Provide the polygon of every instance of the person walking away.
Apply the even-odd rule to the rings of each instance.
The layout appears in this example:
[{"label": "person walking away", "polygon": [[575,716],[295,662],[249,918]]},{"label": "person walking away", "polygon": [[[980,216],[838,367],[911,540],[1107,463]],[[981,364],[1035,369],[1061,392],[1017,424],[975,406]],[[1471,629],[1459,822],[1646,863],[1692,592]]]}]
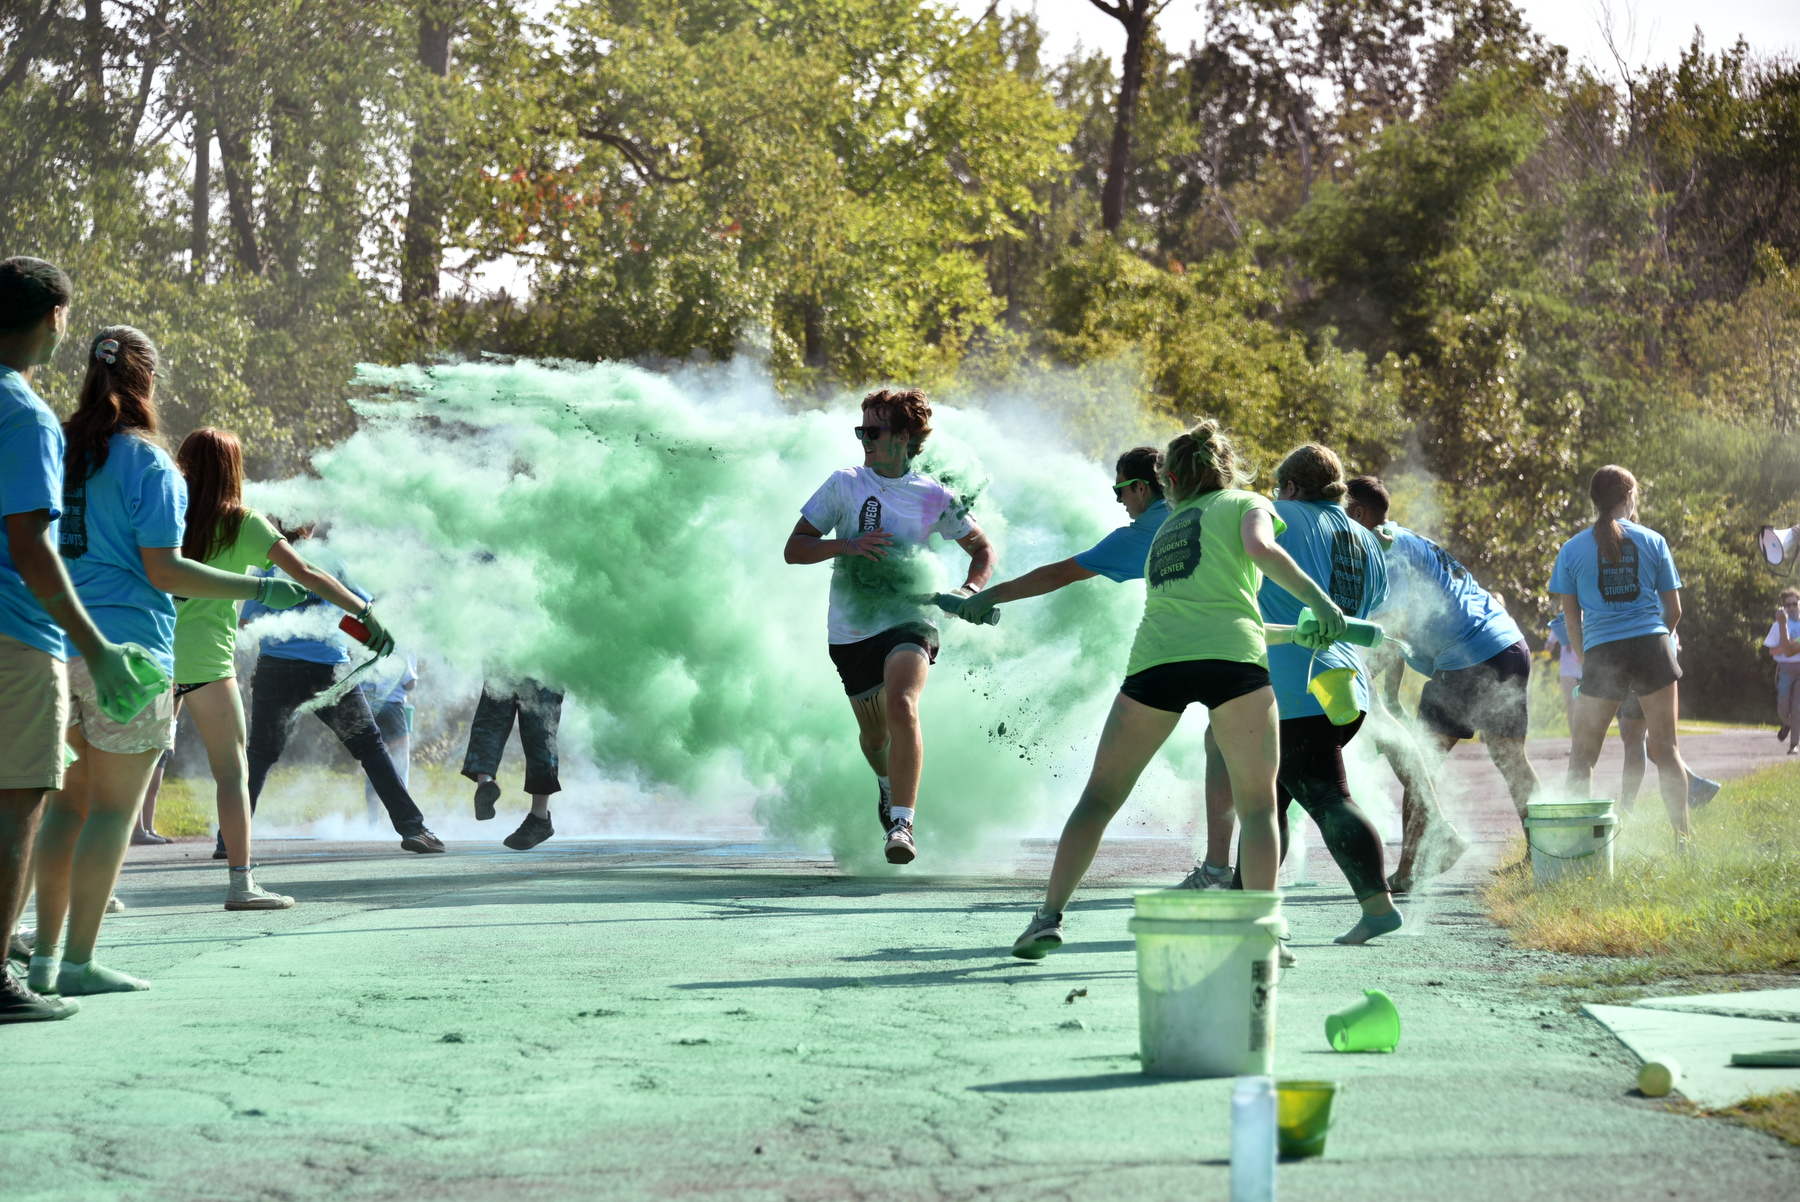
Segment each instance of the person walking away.
[{"label": "person walking away", "polygon": [[29,887],[31,850],[47,796],[65,786],[64,732],[68,719],[67,645],[72,643],[86,665],[97,697],[110,705],[137,687],[126,652],[102,634],[82,604],[58,551],[66,440],[57,420],[31,385],[36,368],[50,363],[65,330],[73,289],[62,271],[43,259],[16,257],[0,262],[0,570],[0,932],[9,950],[0,972],[0,1024],[67,1019],[79,1010],[79,1002],[41,994],[12,973],[11,945]]},{"label": "person walking away", "polygon": [[[75,411],[64,425],[66,448],[59,547],[77,591],[100,629],[112,640],[140,645],[166,676],[174,675],[175,596],[260,601],[284,609],[304,600],[305,590],[289,582],[263,581],[206,567],[181,553],[188,495],[183,477],[161,444],[154,393],[158,356],[149,338],[131,326],[101,329],[88,346],[88,364]],[[29,981],[39,991],[52,985],[61,996],[147,989],[149,983],[102,966],[94,958],[94,943],[154,766],[174,742],[174,698],[165,689],[127,723],[116,723],[101,709],[95,681],[83,658],[69,663],[70,710],[68,740],[79,756],[51,801],[36,841],[37,927]],[[67,930],[59,966],[55,956],[66,922]]]},{"label": "person walking away", "polygon": [[1777,712],[1779,724],[1777,739],[1788,743],[1787,753],[1791,755],[1800,749],[1800,591],[1789,588],[1781,591],[1775,619],[1762,645],[1768,648],[1777,667]]},{"label": "person walking away", "polygon": [[1560,596],[1572,647],[1583,662],[1583,676],[1577,697],[1566,796],[1581,799],[1592,795],[1592,771],[1612,719],[1626,696],[1636,692],[1648,725],[1648,754],[1659,770],[1659,786],[1671,825],[1684,848],[1688,837],[1688,773],[1678,747],[1676,685],[1681,675],[1670,638],[1681,616],[1680,580],[1666,539],[1636,521],[1639,495],[1636,478],[1624,467],[1608,464],[1592,474],[1589,491],[1595,512],[1594,524],[1568,540],[1558,552],[1548,590]]},{"label": "person walking away", "polygon": [[526,765],[524,791],[531,796],[530,810],[517,829],[502,841],[508,847],[523,852],[555,835],[548,804],[551,795],[560,791],[557,737],[564,694],[526,676],[513,685],[497,680],[485,681],[471,726],[462,774],[475,782],[474,808],[477,821],[494,819],[501,791],[496,779],[503,751],[516,717]]},{"label": "person walking away", "polygon": [[1277,713],[1269,671],[1269,645],[1293,638],[1293,627],[1267,628],[1255,601],[1265,573],[1313,606],[1326,645],[1345,630],[1342,612],[1276,541],[1285,526],[1269,500],[1244,488],[1254,477],[1217,421],[1207,419],[1173,440],[1165,452],[1163,479],[1171,513],[1153,540],[1146,568],[1147,601],[1121,688],[1103,728],[1090,777],[1061,834],[1043,901],[1011,948],[1017,958],[1040,959],[1063,944],[1063,912],[1092,862],[1111,819],[1129,798],[1138,777],[1193,703],[1205,705],[1227,769],[1241,832],[1239,871],[1247,889],[1276,891],[1280,852],[1276,807]]},{"label": "person walking away", "polygon": [[[304,706],[331,731],[348,753],[357,760],[386,809],[402,849],[417,854],[444,853],[444,843],[430,830],[387,753],[364,691],[357,687],[337,688],[350,663],[345,639],[333,622],[326,633],[287,637],[272,635],[262,637],[253,678],[247,753],[250,808],[253,814],[270,771],[283,754],[297,716]],[[291,531],[308,559],[316,560],[364,607],[368,596],[351,581],[342,560],[321,540],[310,538],[312,526]],[[248,625],[265,612],[258,605],[244,605],[240,621]],[[324,606],[324,600],[315,594],[300,608],[302,612]],[[392,650],[391,636],[382,635],[375,651]],[[338,694],[326,703],[317,705],[318,698],[334,691]],[[222,843],[213,853],[219,859],[225,852]]]},{"label": "person walking away", "polygon": [[966,598],[982,589],[993,571],[994,551],[983,531],[968,517],[968,508],[950,489],[911,467],[931,432],[932,409],[921,390],[880,389],[863,397],[860,424],[853,430],[865,456],[862,466],[837,470],[806,502],[785,546],[784,561],[792,565],[833,561],[827,629],[828,648],[859,726],[859,745],[878,782],[878,817],[884,832],[884,856],[890,864],[909,864],[916,856],[914,821],[924,753],[919,708],[930,667],[939,653],[936,619],[914,599],[909,568],[926,549],[932,533],[958,544],[970,557],[968,576],[956,592]]},{"label": "person walking away", "polygon": [[[1169,513],[1161,481],[1162,449],[1142,445],[1123,453],[1116,462],[1113,491],[1131,522],[1111,532],[1095,546],[1067,559],[1041,566],[1011,580],[993,584],[963,602],[959,614],[967,620],[978,623],[996,605],[1050,593],[1077,582],[1102,576],[1117,583],[1143,579],[1150,545]],[[1206,735],[1205,806],[1206,852],[1179,888],[1230,888],[1229,847],[1235,824],[1228,774],[1209,728]]]}]

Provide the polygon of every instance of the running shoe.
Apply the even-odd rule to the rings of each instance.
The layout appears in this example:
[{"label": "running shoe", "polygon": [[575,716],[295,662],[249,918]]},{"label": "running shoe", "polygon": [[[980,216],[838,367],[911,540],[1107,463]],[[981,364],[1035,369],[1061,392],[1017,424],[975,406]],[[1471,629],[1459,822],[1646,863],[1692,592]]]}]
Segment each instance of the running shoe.
[{"label": "running shoe", "polygon": [[400,845],[402,849],[419,854],[442,853],[446,851],[445,845],[433,832],[422,828],[419,832],[404,836]]},{"label": "running shoe", "polygon": [[549,838],[555,833],[549,816],[540,817],[528,813],[518,828],[502,841],[506,846],[515,850],[529,850]]},{"label": "running shoe", "polygon": [[1712,801],[1722,787],[1720,782],[1706,778],[1696,777],[1689,781],[1688,803],[1691,810],[1703,807]]},{"label": "running shoe", "polygon": [[111,895],[106,903],[105,912],[109,914],[115,914],[124,912],[126,908],[123,902],[114,895]]},{"label": "running shoe", "polygon": [[0,1023],[24,1023],[66,1019],[79,1011],[79,1003],[55,997],[46,997],[32,990],[24,983],[17,980],[10,970],[0,970]]},{"label": "running shoe", "polygon": [[912,862],[916,853],[912,824],[905,822],[896,822],[889,829],[884,851],[887,861],[892,864],[904,864]]},{"label": "running shoe", "polygon": [[1196,864],[1194,868],[1175,888],[1185,890],[1230,889],[1234,871],[1230,867],[1216,868],[1204,862]]},{"label": "running shoe", "polygon": [[266,891],[251,879],[251,873],[233,871],[223,909],[230,911],[260,911],[286,909],[294,906],[294,898]]},{"label": "running shoe", "polygon": [[496,804],[501,795],[501,790],[497,782],[491,780],[478,783],[474,795],[474,813],[478,821],[492,820],[496,815]]},{"label": "running shoe", "polygon": [[134,846],[166,844],[172,841],[168,838],[152,831],[138,827],[133,829],[130,839],[130,844]]},{"label": "running shoe", "polygon": [[891,787],[889,783],[885,783],[878,780],[879,792],[878,815],[884,834],[892,830],[893,823],[891,812]]},{"label": "running shoe", "polygon": [[1012,955],[1018,958],[1036,960],[1044,958],[1049,952],[1059,949],[1063,942],[1062,913],[1047,914],[1037,911],[1024,931],[1012,946]]}]

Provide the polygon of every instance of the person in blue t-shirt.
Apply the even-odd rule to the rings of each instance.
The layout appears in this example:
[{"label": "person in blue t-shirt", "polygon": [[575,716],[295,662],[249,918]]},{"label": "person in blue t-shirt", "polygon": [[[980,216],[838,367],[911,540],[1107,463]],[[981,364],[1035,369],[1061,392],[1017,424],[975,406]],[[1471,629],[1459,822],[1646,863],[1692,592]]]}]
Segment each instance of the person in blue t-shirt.
[{"label": "person in blue t-shirt", "polygon": [[[1116,462],[1115,496],[1127,512],[1131,523],[1113,530],[1091,548],[1066,559],[1038,567],[1018,577],[992,585],[967,599],[960,608],[959,615],[977,623],[996,605],[1050,593],[1077,582],[1102,576],[1117,583],[1143,579],[1150,546],[1169,513],[1160,478],[1164,455],[1159,447],[1140,446],[1123,453]],[[1229,850],[1235,822],[1229,778],[1209,727],[1205,738],[1207,755],[1205,784],[1207,851],[1180,888],[1229,888],[1231,880]]]},{"label": "person in blue t-shirt", "polygon": [[[350,660],[346,638],[338,629],[339,614],[315,593],[296,612],[316,612],[317,632],[263,636],[251,685],[251,711],[246,746],[250,808],[253,814],[268,775],[283,753],[298,714],[306,705],[358,762],[386,809],[403,849],[419,854],[443,853],[446,846],[425,824],[424,819],[390,757],[364,690],[341,681]],[[310,564],[366,602],[370,595],[351,582],[341,558],[313,536],[312,525],[291,529],[276,526]],[[246,625],[265,614],[260,606],[246,605],[240,613],[240,625]],[[214,858],[226,856],[222,837],[215,845]],[[280,573],[279,567],[250,571]]]},{"label": "person in blue t-shirt", "polygon": [[[56,547],[63,488],[64,436],[56,418],[31,386],[36,368],[49,364],[65,332],[72,292],[68,278],[54,264],[21,255],[0,262],[0,560],[0,940],[9,951],[28,888],[29,851],[48,795],[65,784],[64,732],[68,713],[66,647],[72,642],[88,665],[99,696],[110,704],[136,687],[126,651],[103,636],[82,604]],[[0,970],[0,1023],[58,1020],[76,1013],[80,1004],[42,995]]]},{"label": "person in blue t-shirt", "polygon": [[[1355,945],[1400,928],[1403,918],[1394,905],[1384,869],[1382,838],[1350,795],[1342,751],[1360,729],[1369,708],[1368,682],[1354,646],[1339,642],[1315,649],[1298,642],[1268,647],[1270,676],[1280,713],[1279,813],[1286,850],[1286,803],[1295,799],[1319,827],[1322,839],[1352,888],[1364,912],[1356,925],[1335,941]],[[1329,448],[1310,443],[1291,451],[1276,470],[1278,515],[1287,527],[1276,540],[1347,615],[1367,619],[1387,598],[1389,585],[1382,545],[1369,531],[1350,519],[1341,501],[1347,492],[1341,462]],[[1339,667],[1355,670],[1354,688],[1360,715],[1347,725],[1334,725],[1307,686],[1315,675]],[[1266,579],[1257,598],[1265,623],[1272,626],[1296,623],[1302,603],[1279,585]]]},{"label": "person in blue t-shirt", "polygon": [[1679,668],[1670,637],[1681,617],[1680,580],[1667,543],[1659,533],[1636,523],[1638,488],[1634,475],[1621,466],[1607,465],[1594,472],[1589,489],[1596,516],[1593,526],[1569,539],[1558,552],[1548,590],[1560,595],[1571,646],[1584,668],[1575,704],[1566,793],[1572,799],[1592,796],[1592,774],[1609,726],[1625,698],[1635,692],[1648,726],[1648,756],[1658,767],[1660,789],[1671,824],[1684,842],[1688,832],[1688,771],[1679,751],[1677,733]]},{"label": "person in blue t-shirt", "polygon": [[[279,607],[297,604],[307,593],[296,585],[256,581],[193,562],[181,554],[187,494],[182,476],[161,444],[154,392],[158,355],[148,337],[131,326],[112,326],[99,331],[88,346],[88,364],[75,411],[64,425],[66,445],[58,547],[80,598],[107,639],[135,645],[168,676],[172,674],[175,611],[171,594],[192,598],[251,599]],[[94,943],[153,769],[163,752],[174,746],[173,697],[166,687],[127,723],[116,723],[102,710],[95,676],[71,640],[68,669],[70,701],[67,741],[79,756],[50,802],[36,841],[38,927],[28,980],[34,989],[54,988],[65,996],[146,989],[148,983],[94,963]]]}]

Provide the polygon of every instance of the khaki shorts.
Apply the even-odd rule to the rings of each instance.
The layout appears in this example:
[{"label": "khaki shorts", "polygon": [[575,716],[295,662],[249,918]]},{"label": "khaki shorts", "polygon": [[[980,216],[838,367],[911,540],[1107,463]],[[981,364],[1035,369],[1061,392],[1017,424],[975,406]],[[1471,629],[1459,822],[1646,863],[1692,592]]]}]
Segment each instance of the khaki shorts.
[{"label": "khaki shorts", "polygon": [[4,635],[0,635],[0,789],[61,789],[64,775],[63,732],[68,723],[69,704],[65,664],[53,655]]},{"label": "khaki shorts", "polygon": [[176,728],[173,691],[160,692],[129,724],[121,726],[105,716],[99,706],[96,688],[84,659],[76,658],[68,663],[68,686],[70,698],[68,726],[79,727],[90,748],[116,754],[133,754],[174,749]]}]

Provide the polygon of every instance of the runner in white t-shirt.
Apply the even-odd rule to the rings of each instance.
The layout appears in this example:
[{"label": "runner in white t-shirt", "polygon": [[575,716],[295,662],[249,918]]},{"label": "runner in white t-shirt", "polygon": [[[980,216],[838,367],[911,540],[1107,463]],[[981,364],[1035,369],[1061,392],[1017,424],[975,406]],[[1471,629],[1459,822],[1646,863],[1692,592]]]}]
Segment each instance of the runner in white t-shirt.
[{"label": "runner in white t-shirt", "polygon": [[862,424],[855,429],[865,455],[864,466],[836,471],[806,503],[785,548],[785,562],[802,565],[834,560],[828,619],[828,646],[858,721],[861,749],[878,778],[886,859],[900,865],[914,859],[913,819],[924,754],[917,706],[940,643],[932,613],[918,598],[936,591],[926,550],[931,534],[955,541],[971,556],[970,570],[959,594],[971,595],[988,582],[995,555],[985,535],[968,517],[968,506],[947,487],[910,469],[931,429],[932,409],[921,391],[881,389],[863,398]]},{"label": "runner in white t-shirt", "polygon": [[1788,755],[1800,751],[1800,591],[1788,587],[1780,592],[1777,615],[1762,645],[1769,649],[1777,667],[1777,704],[1779,723],[1778,740],[1788,741]]}]

